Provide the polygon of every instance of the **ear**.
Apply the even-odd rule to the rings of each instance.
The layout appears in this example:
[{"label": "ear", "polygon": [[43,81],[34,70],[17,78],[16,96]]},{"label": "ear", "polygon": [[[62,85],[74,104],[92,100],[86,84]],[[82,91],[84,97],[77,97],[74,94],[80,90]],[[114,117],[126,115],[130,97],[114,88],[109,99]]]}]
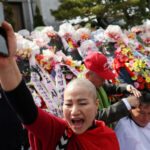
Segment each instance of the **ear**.
[{"label": "ear", "polygon": [[90,73],[89,71],[85,73],[86,80],[87,79],[89,79]]},{"label": "ear", "polygon": [[97,99],[96,102],[96,109],[98,110],[99,103],[99,99]]}]

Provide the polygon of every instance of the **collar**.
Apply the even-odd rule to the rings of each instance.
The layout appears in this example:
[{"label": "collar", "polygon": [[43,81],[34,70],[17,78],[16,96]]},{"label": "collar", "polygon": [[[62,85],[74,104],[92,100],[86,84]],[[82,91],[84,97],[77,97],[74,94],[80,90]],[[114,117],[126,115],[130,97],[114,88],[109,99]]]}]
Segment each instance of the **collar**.
[{"label": "collar", "polygon": [[[73,136],[73,132],[67,123],[66,130],[67,130],[67,134],[68,138],[71,138],[72,134]],[[91,130],[96,128],[97,126],[95,124],[95,120],[94,120],[91,126],[91,127],[88,128],[88,130]]]},{"label": "collar", "polygon": [[92,130],[92,129],[96,128],[95,121],[96,120],[94,120],[91,126],[91,127],[88,128],[88,130]]}]

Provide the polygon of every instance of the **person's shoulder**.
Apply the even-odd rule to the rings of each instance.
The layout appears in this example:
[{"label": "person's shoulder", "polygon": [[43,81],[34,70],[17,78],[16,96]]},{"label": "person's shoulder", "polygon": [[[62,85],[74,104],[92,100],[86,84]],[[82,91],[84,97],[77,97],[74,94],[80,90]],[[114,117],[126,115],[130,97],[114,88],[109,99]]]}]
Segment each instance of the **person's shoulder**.
[{"label": "person's shoulder", "polygon": [[147,128],[150,130],[150,122],[149,122],[146,127]]},{"label": "person's shoulder", "polygon": [[48,120],[46,121],[51,120],[54,122],[59,122],[65,125],[66,125],[66,121],[63,119],[55,116],[49,112],[46,111],[38,107],[37,106],[38,110],[38,114],[41,114],[39,115],[41,119],[44,119],[45,117],[45,120]]},{"label": "person's shoulder", "polygon": [[122,118],[118,121],[118,124],[122,125],[120,126],[125,126],[130,123],[131,120],[130,117],[127,116]]},{"label": "person's shoulder", "polygon": [[114,133],[114,131],[110,128],[105,125],[105,122],[101,121],[95,120],[95,124],[98,128],[99,129],[102,131],[106,133]]},{"label": "person's shoulder", "polygon": [[131,128],[132,125],[131,124],[132,120],[127,116],[128,117],[123,117],[123,118],[119,120],[115,128],[115,132],[120,132],[121,130],[122,134],[124,132],[128,132]]}]

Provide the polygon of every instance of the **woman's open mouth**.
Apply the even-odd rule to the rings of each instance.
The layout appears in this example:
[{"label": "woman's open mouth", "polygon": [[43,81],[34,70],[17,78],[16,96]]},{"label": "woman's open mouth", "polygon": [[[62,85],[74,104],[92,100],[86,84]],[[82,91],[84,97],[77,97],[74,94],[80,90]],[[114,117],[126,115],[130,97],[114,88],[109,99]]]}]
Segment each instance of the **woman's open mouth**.
[{"label": "woman's open mouth", "polygon": [[79,129],[82,128],[84,121],[83,119],[72,119],[71,122],[72,120],[72,124],[75,129]]}]

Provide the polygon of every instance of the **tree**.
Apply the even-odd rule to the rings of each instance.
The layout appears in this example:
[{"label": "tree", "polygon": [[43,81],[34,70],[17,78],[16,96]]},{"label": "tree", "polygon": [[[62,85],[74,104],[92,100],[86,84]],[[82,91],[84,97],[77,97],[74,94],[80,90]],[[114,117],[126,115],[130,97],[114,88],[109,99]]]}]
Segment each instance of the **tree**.
[{"label": "tree", "polygon": [[104,28],[108,26],[110,24],[118,24],[119,20],[123,22],[124,23],[119,25],[123,28],[127,28],[132,26],[142,24],[143,19],[150,19],[150,14],[149,16],[150,10],[150,1],[148,0],[59,0],[61,4],[58,8],[57,10],[50,10],[52,14],[56,19],[57,20],[61,21],[65,19],[67,20],[74,19],[79,16],[82,18],[88,18],[88,21],[85,23],[91,23],[91,24],[95,23],[99,26],[103,27]]},{"label": "tree", "polygon": [[43,26],[45,26],[44,21],[43,23],[43,19],[40,13],[40,11],[37,5],[36,6],[34,18],[34,27]]}]

